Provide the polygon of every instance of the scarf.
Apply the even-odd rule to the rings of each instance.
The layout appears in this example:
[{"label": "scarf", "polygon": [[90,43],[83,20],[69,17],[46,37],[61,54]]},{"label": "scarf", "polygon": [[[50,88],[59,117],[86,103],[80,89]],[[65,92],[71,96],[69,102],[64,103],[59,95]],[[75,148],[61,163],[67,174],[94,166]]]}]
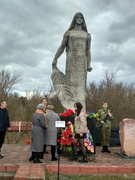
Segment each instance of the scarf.
[{"label": "scarf", "polygon": [[42,110],[38,109],[37,108],[36,113],[43,114],[44,115],[45,123],[46,127],[47,125],[48,124],[46,119],[45,114]]}]

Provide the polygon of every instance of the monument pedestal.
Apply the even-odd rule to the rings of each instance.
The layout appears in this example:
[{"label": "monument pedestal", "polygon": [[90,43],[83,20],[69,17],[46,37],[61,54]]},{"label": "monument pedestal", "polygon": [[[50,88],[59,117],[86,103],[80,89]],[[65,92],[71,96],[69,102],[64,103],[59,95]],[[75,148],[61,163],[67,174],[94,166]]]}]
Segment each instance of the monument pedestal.
[{"label": "monument pedestal", "polygon": [[135,121],[134,119],[126,118],[127,119],[123,119],[120,123],[120,128],[119,132],[120,140],[121,144],[120,153],[122,156],[135,157]]}]

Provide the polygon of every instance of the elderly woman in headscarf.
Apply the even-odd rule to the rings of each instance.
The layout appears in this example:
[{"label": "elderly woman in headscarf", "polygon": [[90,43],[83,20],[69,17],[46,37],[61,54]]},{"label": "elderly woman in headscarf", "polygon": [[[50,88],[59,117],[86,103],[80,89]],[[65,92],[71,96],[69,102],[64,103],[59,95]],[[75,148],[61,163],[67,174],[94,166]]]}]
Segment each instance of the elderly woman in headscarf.
[{"label": "elderly woman in headscarf", "polygon": [[[91,54],[90,50],[91,44],[91,36],[87,31],[86,23],[83,15],[81,12],[77,12],[74,16],[70,26],[69,28],[64,34],[62,42],[55,55],[52,65],[53,70],[52,77],[53,84],[57,93],[58,96],[61,101],[62,105],[66,108],[73,107],[75,102],[77,101],[81,102],[85,110],[86,87],[87,75],[87,71],[91,71],[92,69],[90,65],[91,59]],[[57,64],[58,59],[64,51],[66,48],[66,67],[65,74],[64,74],[58,69]]]},{"label": "elderly woman in headscarf", "polygon": [[39,153],[43,151],[44,139],[44,130],[48,129],[47,128],[47,122],[46,122],[44,113],[45,109],[45,105],[43,104],[39,104],[37,107],[37,109],[35,113],[33,114],[32,121],[33,126],[32,131],[32,138],[31,147],[32,155],[29,159],[29,161],[32,161],[32,159],[34,163],[42,163],[42,161],[40,161],[39,157]]},{"label": "elderly woman in headscarf", "polygon": [[60,121],[60,118],[58,114],[54,112],[54,106],[52,105],[48,105],[46,108],[46,118],[48,126],[47,130],[45,131],[44,132],[45,140],[44,144],[46,145],[50,145],[51,147],[51,161],[55,161],[58,159],[55,156],[57,141],[57,127],[55,126],[55,122],[58,121]]}]

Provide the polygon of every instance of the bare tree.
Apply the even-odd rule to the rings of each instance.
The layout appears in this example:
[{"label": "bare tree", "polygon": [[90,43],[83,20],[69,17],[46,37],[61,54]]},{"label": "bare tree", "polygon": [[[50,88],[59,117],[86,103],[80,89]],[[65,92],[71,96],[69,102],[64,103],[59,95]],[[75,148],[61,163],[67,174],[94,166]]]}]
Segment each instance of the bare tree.
[{"label": "bare tree", "polygon": [[8,94],[9,94],[9,93],[13,87],[13,86],[17,84],[21,81],[22,77],[22,73],[17,71],[10,72],[12,71],[3,69],[1,69],[3,70],[0,70],[0,96],[4,96]]},{"label": "bare tree", "polygon": [[105,72],[105,77],[97,86],[94,82],[90,83],[88,88],[87,89],[87,111],[92,110],[94,110],[96,113],[101,106],[102,102],[106,101],[109,105],[110,110],[111,109],[114,116],[114,119],[112,125],[115,126],[119,126],[119,122],[125,118],[133,118],[135,117],[135,113],[134,109],[135,105],[135,92],[134,83],[132,83],[129,85],[123,84],[122,82],[116,83],[115,80],[116,76],[116,72],[112,73]]}]

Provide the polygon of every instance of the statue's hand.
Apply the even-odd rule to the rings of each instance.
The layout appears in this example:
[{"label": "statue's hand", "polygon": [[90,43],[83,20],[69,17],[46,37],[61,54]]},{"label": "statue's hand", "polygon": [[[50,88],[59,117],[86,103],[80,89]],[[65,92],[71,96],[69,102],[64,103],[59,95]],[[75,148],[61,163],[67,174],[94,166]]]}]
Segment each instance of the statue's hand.
[{"label": "statue's hand", "polygon": [[56,64],[57,66],[57,61],[54,59],[52,63],[52,68],[53,70],[57,68]]},{"label": "statue's hand", "polygon": [[52,70],[54,71],[58,71],[58,69],[55,63],[55,65],[52,64]]},{"label": "statue's hand", "polygon": [[56,62],[54,60],[52,63],[52,67],[55,68],[56,66]]},{"label": "statue's hand", "polygon": [[87,70],[89,72],[93,71],[92,70],[92,67],[88,67]]}]

